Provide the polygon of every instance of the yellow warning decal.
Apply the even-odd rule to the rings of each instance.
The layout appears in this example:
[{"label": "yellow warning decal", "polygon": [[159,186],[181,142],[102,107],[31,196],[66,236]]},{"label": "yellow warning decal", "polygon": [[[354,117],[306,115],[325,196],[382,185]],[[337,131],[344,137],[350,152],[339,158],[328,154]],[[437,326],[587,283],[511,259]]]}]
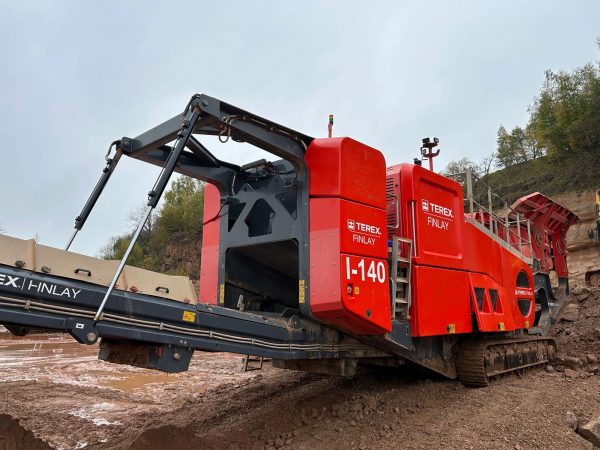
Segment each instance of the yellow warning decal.
[{"label": "yellow warning decal", "polygon": [[526,320],[525,323],[525,328],[529,328],[530,327],[530,323],[529,320]]},{"label": "yellow warning decal", "polygon": [[500,322],[499,324],[498,322],[498,328],[500,331],[504,331],[505,330],[505,326],[504,322]]},{"label": "yellow warning decal", "polygon": [[301,304],[305,303],[305,280],[301,279],[300,281],[299,279],[299,303]]},{"label": "yellow warning decal", "polygon": [[360,288],[357,286],[355,286],[354,289],[354,293],[355,295],[359,295],[360,293]]},{"label": "yellow warning decal", "polygon": [[224,284],[221,284],[219,290],[219,302],[220,304],[224,304]]},{"label": "yellow warning decal", "polygon": [[447,332],[451,334],[455,333],[456,331],[456,329],[455,324],[448,324],[447,327]]},{"label": "yellow warning decal", "polygon": [[195,312],[189,311],[184,311],[183,313],[182,320],[188,322],[195,322],[196,314]]}]

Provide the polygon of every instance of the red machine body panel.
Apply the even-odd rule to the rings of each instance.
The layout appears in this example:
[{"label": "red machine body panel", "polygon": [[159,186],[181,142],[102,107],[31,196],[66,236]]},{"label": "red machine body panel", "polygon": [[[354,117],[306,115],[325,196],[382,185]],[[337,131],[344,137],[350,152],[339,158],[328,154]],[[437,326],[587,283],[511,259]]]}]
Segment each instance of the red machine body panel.
[{"label": "red machine body panel", "polygon": [[310,241],[310,308],[315,317],[336,327],[360,335],[382,334],[391,331],[391,319],[387,256],[387,225],[385,193],[385,160],[379,151],[348,138],[316,139],[308,148],[305,157],[310,173],[309,227]]},{"label": "red machine body panel", "polygon": [[[315,139],[308,148],[305,157],[310,173],[309,193],[311,197],[337,197],[381,208],[386,209],[385,167],[385,158],[379,151],[348,137],[325,139]],[[381,173],[383,178],[379,178]]]},{"label": "red machine body panel", "polygon": [[[402,164],[387,169],[387,193],[399,196],[401,225],[397,230],[391,230],[391,235],[413,239],[413,247],[411,291],[412,298],[411,323],[413,336],[427,336],[456,333],[509,331],[532,326],[535,312],[533,306],[533,289],[525,288],[520,295],[516,294],[518,273],[523,271],[533,287],[531,268],[498,242],[465,219],[462,187],[459,183],[416,165]],[[388,223],[393,215],[388,202]],[[521,310],[517,299],[521,300]],[[476,320],[473,324],[472,313]]]},{"label": "red machine body panel", "polygon": [[218,217],[220,206],[220,194],[216,186],[206,183],[204,189],[204,219],[201,255],[200,282],[200,288],[198,297],[201,303],[218,305],[218,269],[219,251],[220,217]]},{"label": "red machine body panel", "polygon": [[415,251],[413,258],[414,264],[423,264],[455,269],[463,269],[464,240],[465,224],[463,214],[463,196],[461,186],[454,181],[416,165],[402,164],[387,169],[388,185],[388,194],[399,196],[400,218],[400,228],[393,234],[413,240]]},{"label": "red machine body panel", "polygon": [[312,198],[310,202],[310,218],[309,222],[310,236],[310,307],[313,314],[320,319],[342,329],[358,334],[381,334],[391,330],[390,304],[387,261],[387,247],[385,235],[367,237],[375,241],[371,244],[355,242],[353,236],[364,237],[349,228],[349,220],[359,223],[375,224],[385,231],[386,211],[335,198]]},{"label": "red machine body panel", "polygon": [[442,268],[414,265],[412,271],[412,293],[411,326],[413,336],[428,336],[455,333],[467,333],[472,331],[471,316],[469,275],[467,272]]}]

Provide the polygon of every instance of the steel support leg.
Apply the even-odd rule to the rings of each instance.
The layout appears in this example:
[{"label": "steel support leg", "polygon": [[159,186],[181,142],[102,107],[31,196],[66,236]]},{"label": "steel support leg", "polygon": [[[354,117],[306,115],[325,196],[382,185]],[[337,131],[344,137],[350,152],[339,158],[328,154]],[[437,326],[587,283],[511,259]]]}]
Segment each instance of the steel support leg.
[{"label": "steel support leg", "polygon": [[[106,158],[106,165],[99,180],[79,215],[75,218],[75,229],[68,241],[64,249],[68,251],[77,234],[82,228],[86,221],[91,211],[95,205],[99,197],[103,191],[116,167],[119,160],[122,155],[122,151],[118,149],[119,141],[115,141],[110,146]],[[117,146],[116,152],[113,158],[109,158],[110,153],[113,146]]]},{"label": "steel support leg", "polygon": [[194,127],[200,116],[200,110],[195,106],[189,122],[185,121],[181,131],[178,135],[178,140],[176,144],[172,149],[166,161],[165,165],[148,197],[147,209],[133,236],[103,299],[94,317],[94,323],[101,320],[101,316],[107,302],[113,290],[138,239],[141,232],[153,210],[157,205],[184,149],[194,130]]}]

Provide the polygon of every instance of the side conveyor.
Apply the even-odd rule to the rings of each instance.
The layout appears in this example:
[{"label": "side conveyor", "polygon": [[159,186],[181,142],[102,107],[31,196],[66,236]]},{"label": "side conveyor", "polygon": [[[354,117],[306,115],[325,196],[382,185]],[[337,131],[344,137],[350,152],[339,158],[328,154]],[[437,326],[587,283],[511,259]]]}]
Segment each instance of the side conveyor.
[{"label": "side conveyor", "polygon": [[[148,295],[117,290],[113,291],[100,321],[94,323],[94,315],[106,291],[105,287],[76,280],[0,265],[0,323],[11,326],[51,329],[69,333],[81,344],[93,344],[100,338],[112,345],[116,343],[153,346],[159,356],[164,354],[173,358],[173,364],[158,364],[150,367],[172,372],[188,370],[189,358],[181,358],[182,353],[190,356],[194,350],[232,352],[281,359],[352,358],[385,356],[386,354],[335,330],[303,320],[292,309],[280,315],[244,312],[205,304],[192,305]],[[110,352],[104,349],[105,360]]]}]

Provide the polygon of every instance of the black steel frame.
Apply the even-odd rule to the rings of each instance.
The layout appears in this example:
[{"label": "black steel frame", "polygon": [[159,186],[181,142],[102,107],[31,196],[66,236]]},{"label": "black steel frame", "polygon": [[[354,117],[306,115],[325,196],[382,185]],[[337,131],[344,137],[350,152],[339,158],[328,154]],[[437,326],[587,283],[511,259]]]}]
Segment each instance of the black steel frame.
[{"label": "black steel frame", "polygon": [[[225,305],[225,297],[232,296],[233,292],[225,292],[228,283],[225,262],[228,249],[273,242],[294,241],[298,246],[298,280],[302,280],[305,291],[303,296],[304,302],[299,302],[298,308],[305,316],[310,317],[308,221],[308,172],[303,156],[313,138],[206,95],[195,95],[191,99],[183,114],[174,117],[144,133],[134,138],[123,137],[117,147],[126,155],[162,167],[168,160],[174,148],[167,144],[180,136],[182,125],[189,123],[189,111],[198,111],[198,116],[191,135],[186,143],[186,150],[181,153],[172,169],[177,172],[215,185],[220,190],[222,204],[220,230],[219,269],[218,279],[220,304]],[[262,183],[258,192],[251,180],[262,161],[242,167],[218,159],[197,139],[198,135],[218,136],[221,141],[231,140],[250,144],[283,159],[274,166],[278,169],[269,179],[267,187]],[[249,235],[246,221],[257,201],[264,202],[273,212],[271,231],[267,234]],[[277,196],[295,194],[296,204],[293,215],[283,207]],[[230,209],[236,205],[245,205],[232,227],[228,220]],[[158,195],[153,194],[153,198],[159,198],[168,180],[167,175],[157,185]],[[238,276],[243,279],[252,276],[239,271]]]}]

